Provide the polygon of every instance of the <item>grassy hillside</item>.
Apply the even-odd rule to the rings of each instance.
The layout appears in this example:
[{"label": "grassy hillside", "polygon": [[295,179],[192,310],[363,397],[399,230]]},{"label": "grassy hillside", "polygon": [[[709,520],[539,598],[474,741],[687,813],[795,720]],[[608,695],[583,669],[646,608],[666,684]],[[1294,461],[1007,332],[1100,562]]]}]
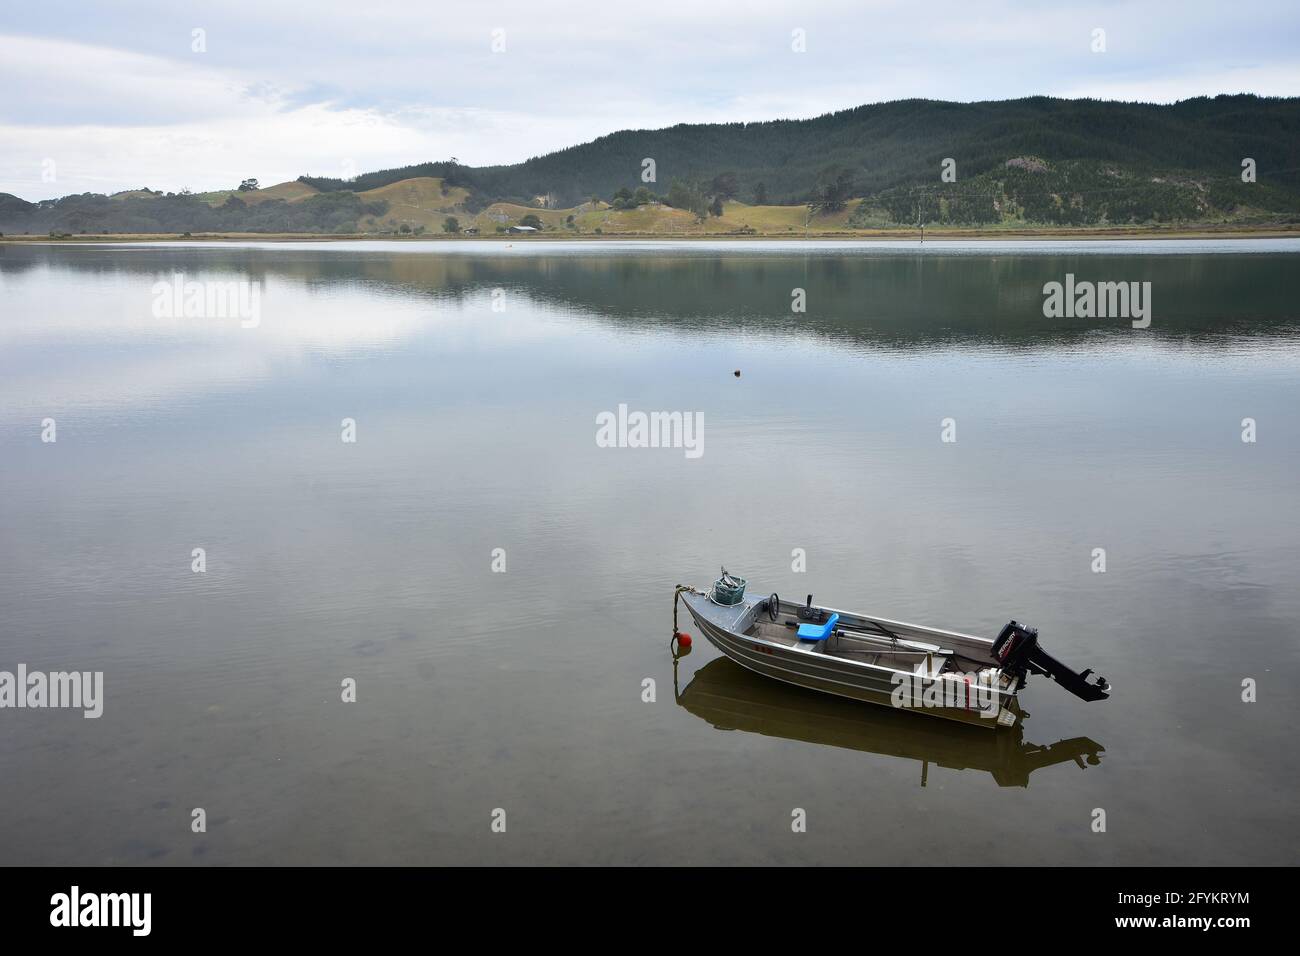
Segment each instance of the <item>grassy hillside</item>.
[{"label": "grassy hillside", "polygon": [[417,177],[359,192],[358,197],[364,201],[386,203],[387,209],[383,215],[363,217],[359,224],[362,230],[370,232],[397,229],[404,225],[414,231],[418,226],[429,232],[440,232],[444,221],[450,214],[462,218],[466,215],[464,205],[470,194],[465,188],[448,186],[443,179],[435,177]]},{"label": "grassy hillside", "polygon": [[216,191],[197,194],[197,198],[214,206],[219,206],[233,196],[246,203],[254,205],[275,200],[282,200],[290,202],[299,201],[318,194],[320,190],[299,181],[290,181],[256,190],[240,191],[236,189]]},{"label": "grassy hillside", "polygon": [[725,202],[722,216],[699,218],[693,213],[656,202],[630,209],[616,209],[606,202],[586,203],[566,209],[547,209],[515,203],[496,202],[470,218],[461,218],[462,228],[474,228],[483,236],[507,230],[530,215],[541,221],[543,234],[580,235],[611,235],[680,236],[759,234],[775,235],[802,234],[806,228],[813,233],[851,230],[850,221],[859,205],[860,200],[852,200],[839,212],[811,216],[806,206],[751,205],[736,201]]}]

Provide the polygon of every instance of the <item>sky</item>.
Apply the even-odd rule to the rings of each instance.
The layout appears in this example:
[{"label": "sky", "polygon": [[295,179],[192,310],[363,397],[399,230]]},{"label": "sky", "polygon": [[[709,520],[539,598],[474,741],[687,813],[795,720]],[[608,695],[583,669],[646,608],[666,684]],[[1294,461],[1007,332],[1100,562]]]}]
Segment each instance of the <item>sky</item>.
[{"label": "sky", "polygon": [[1295,0],[1144,2],[872,0],[575,2],[330,0],[186,2],[174,0],[43,1],[0,5],[0,190],[29,200],[146,187],[168,191],[231,188],[250,176],[268,185],[305,175],[340,176],[452,157],[472,165],[512,163],[627,128],[658,128],[681,123],[801,118],[868,103],[915,97],[967,101],[1046,95],[1163,102],[1221,93],[1300,96],[1300,3]]}]

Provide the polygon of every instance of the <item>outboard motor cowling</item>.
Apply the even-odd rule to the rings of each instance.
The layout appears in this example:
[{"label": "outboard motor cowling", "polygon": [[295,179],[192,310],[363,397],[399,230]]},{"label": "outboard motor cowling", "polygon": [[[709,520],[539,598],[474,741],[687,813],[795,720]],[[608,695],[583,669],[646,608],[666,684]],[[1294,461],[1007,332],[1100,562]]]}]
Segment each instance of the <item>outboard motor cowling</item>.
[{"label": "outboard motor cowling", "polygon": [[1022,626],[1012,619],[1002,630],[995,640],[992,650],[995,658],[1005,671],[1023,671],[1024,664],[1038,647],[1038,629]]},{"label": "outboard motor cowling", "polygon": [[1002,630],[992,645],[992,654],[1003,670],[1019,678],[1017,690],[1023,687],[1028,673],[1048,676],[1083,700],[1091,701],[1109,698],[1110,685],[1104,678],[1098,677],[1089,682],[1092,669],[1076,672],[1045,652],[1039,644],[1037,629],[1021,625],[1012,619]]}]

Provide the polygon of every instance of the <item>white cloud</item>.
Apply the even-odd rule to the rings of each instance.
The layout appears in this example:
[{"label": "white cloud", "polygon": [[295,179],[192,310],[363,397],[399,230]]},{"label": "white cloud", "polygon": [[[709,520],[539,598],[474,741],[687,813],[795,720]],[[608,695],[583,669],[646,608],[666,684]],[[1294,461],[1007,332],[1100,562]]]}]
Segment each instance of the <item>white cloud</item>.
[{"label": "white cloud", "polygon": [[47,122],[92,124],[111,117],[115,125],[155,122],[170,123],[188,116],[239,116],[251,106],[273,106],[263,90],[261,100],[248,94],[249,83],[234,74],[211,68],[200,58],[185,62],[66,40],[0,35],[0,87],[20,95],[6,95],[0,102],[0,120],[11,123]]}]

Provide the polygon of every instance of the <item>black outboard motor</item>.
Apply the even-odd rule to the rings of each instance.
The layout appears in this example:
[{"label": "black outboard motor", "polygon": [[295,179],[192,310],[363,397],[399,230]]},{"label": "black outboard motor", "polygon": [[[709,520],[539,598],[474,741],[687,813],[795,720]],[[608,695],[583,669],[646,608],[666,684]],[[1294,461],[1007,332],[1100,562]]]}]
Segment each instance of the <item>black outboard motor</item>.
[{"label": "black outboard motor", "polygon": [[1098,677],[1089,683],[1090,668],[1080,673],[1074,671],[1043,651],[1039,645],[1037,629],[1021,625],[1012,619],[1002,630],[993,643],[992,651],[1003,670],[1020,678],[1016,690],[1023,688],[1028,672],[1049,677],[1085,701],[1103,700],[1109,697],[1110,686],[1104,678]]}]

